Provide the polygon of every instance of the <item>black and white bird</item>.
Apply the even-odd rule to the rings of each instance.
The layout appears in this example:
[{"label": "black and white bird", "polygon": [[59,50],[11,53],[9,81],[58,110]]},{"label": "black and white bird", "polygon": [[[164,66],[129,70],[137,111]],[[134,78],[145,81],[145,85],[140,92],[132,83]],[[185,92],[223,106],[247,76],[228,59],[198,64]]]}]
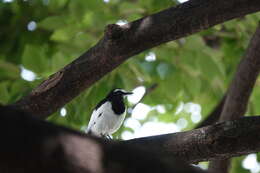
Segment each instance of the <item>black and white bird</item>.
[{"label": "black and white bird", "polygon": [[125,118],[126,111],[126,107],[124,103],[124,98],[126,95],[133,94],[132,92],[128,92],[122,89],[113,89],[106,97],[106,98],[99,102],[92,113],[86,132],[89,134],[96,136],[103,137],[108,137],[119,129],[123,122]]}]

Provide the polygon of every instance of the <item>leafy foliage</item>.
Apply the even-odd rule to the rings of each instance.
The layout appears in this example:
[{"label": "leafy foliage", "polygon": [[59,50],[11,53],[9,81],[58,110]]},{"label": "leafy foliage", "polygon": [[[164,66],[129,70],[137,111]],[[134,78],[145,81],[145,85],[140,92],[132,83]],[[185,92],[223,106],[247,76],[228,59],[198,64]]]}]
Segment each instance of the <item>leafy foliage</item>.
[{"label": "leafy foliage", "polygon": [[[70,103],[65,106],[67,112],[66,116],[60,116],[60,112],[53,114],[48,120],[81,130],[86,126],[93,107],[114,87],[119,87],[130,90],[138,86],[144,86],[148,88],[154,84],[158,84],[157,88],[145,96],[142,102],[154,108],[140,123],[144,123],[153,120],[167,122],[176,122],[182,117],[186,118],[188,123],[184,129],[192,129],[196,124],[191,120],[189,112],[180,109],[181,103],[193,102],[201,105],[203,119],[207,116],[214,106],[218,103],[225,92],[232,78],[240,59],[245,53],[249,40],[257,25],[260,18],[260,14],[257,13],[216,26],[202,32],[146,51],[132,58],[98,82]],[[123,21],[132,21],[144,16],[177,4],[178,2],[170,0],[139,0],[111,0],[107,2],[100,0],[91,1],[79,0],[29,0],[25,1],[19,0],[8,2],[1,0],[0,6],[0,103],[5,104],[12,103],[28,93],[43,80],[79,56],[97,42],[102,36],[104,28],[107,24]],[[260,90],[258,81],[251,98],[248,113],[253,114],[260,114],[259,104]],[[34,81],[26,81],[21,76],[21,66],[34,72],[37,77]],[[123,127],[115,136],[120,138],[123,131],[134,131],[128,127]],[[155,109],[156,105],[162,105],[165,111],[161,112]],[[36,21],[36,28],[29,28],[29,22]],[[156,59],[150,60],[146,57],[152,54],[156,55]]]}]

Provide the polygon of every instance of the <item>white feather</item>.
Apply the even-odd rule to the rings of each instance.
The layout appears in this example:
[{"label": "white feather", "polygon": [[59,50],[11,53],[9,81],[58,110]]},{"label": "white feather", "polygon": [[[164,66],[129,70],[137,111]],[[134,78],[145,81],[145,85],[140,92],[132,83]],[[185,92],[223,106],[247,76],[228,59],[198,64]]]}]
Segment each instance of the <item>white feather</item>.
[{"label": "white feather", "polygon": [[91,131],[94,135],[99,136],[106,135],[110,135],[112,134],[119,129],[125,117],[126,111],[120,115],[116,115],[113,111],[111,102],[108,101],[102,105],[96,110],[94,110],[91,116],[91,118],[88,125],[87,132]]}]

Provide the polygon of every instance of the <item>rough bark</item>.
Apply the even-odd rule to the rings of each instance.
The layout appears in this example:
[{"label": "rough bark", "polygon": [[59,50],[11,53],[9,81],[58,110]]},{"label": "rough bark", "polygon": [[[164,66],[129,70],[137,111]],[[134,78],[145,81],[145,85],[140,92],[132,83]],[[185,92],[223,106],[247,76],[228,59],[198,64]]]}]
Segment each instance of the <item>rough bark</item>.
[{"label": "rough bark", "polygon": [[194,170],[183,163],[175,160],[176,158],[191,163],[202,161],[210,160],[214,158],[227,158],[260,151],[260,117],[244,117],[237,120],[224,122],[190,131],[142,138],[135,139],[127,141],[107,141],[97,138],[90,137],[84,134],[37,119],[15,110],[5,107],[0,107],[0,132],[1,136],[0,151],[0,172],[25,173],[38,172],[38,173],[47,172],[81,173],[88,172],[93,173],[112,172],[116,173],[123,172],[179,172],[177,173],[201,172],[201,170]]},{"label": "rough bark", "polygon": [[[245,57],[241,61],[237,69],[237,71],[233,80],[227,93],[227,97],[226,97],[222,112],[221,113],[219,121],[233,120],[238,118],[244,115],[246,111],[248,103],[249,98],[252,91],[258,75],[260,70],[260,48],[259,50],[260,42],[260,26],[258,26],[254,35],[251,40],[249,45]],[[212,173],[219,173],[217,172],[228,173],[229,171],[229,166],[230,160],[217,160],[211,162],[209,166],[209,172]]]},{"label": "rough bark", "polygon": [[130,146],[134,146],[146,148],[156,153],[162,157],[171,157],[181,159],[190,163],[196,163],[202,161],[207,161],[218,158],[219,159],[225,159],[250,153],[258,152],[260,148],[260,135],[258,130],[260,129],[259,122],[260,124],[260,117],[256,116],[257,117],[244,117],[237,120],[223,122],[197,129],[189,131],[163,135],[140,138],[130,140],[126,141],[122,141],[122,143]]},{"label": "rough bark", "polygon": [[54,125],[44,121],[36,119],[22,112],[6,107],[0,107],[0,133],[1,137],[0,148],[0,173],[41,173],[52,172],[73,173],[145,173],[143,172],[160,173],[162,172],[167,173],[204,173],[204,171],[188,166],[187,164],[172,160],[170,162],[162,159],[151,151],[113,142],[91,137],[69,129]]},{"label": "rough bark", "polygon": [[105,32],[104,36],[97,44],[71,63],[51,76],[37,87],[27,96],[16,103],[16,107],[20,109],[38,116],[44,119],[51,114],[56,111],[82,92],[85,89],[89,87],[95,82],[129,58],[145,50],[159,45],[163,43],[177,39],[203,30],[220,23],[255,12],[260,10],[260,1],[258,0],[197,0],[192,0],[174,7],[167,9],[155,14],[151,15],[121,26],[113,24],[107,26]]},{"label": "rough bark", "polygon": [[260,48],[259,50],[260,44],[260,26],[258,26],[254,35],[251,40],[249,45],[245,56],[241,61],[237,69],[237,71],[228,91],[227,97],[220,117],[220,121],[231,120],[236,119],[244,115],[246,111],[248,103],[249,98],[254,86],[260,71]]},{"label": "rough bark", "polygon": [[231,159],[224,159],[222,160],[214,160],[211,162],[210,162],[208,170],[208,173],[228,173],[231,167]]}]

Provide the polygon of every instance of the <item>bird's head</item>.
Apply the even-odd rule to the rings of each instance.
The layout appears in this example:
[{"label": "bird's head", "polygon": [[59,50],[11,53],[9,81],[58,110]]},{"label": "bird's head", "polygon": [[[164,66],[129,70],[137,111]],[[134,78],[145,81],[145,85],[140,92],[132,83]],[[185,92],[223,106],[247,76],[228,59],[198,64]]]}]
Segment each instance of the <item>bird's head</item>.
[{"label": "bird's head", "polygon": [[119,88],[115,88],[117,89],[113,89],[109,94],[109,97],[122,97],[133,94],[132,92],[129,92]]}]

